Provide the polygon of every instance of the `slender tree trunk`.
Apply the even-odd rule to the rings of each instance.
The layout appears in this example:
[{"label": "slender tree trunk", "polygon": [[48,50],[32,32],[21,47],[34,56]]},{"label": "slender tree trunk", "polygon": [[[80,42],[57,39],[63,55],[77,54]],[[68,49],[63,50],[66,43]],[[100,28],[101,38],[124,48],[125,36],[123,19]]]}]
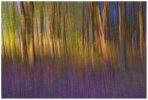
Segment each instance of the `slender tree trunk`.
[{"label": "slender tree trunk", "polygon": [[122,1],[119,5],[119,54],[120,52],[119,61],[119,67],[120,65],[123,69],[126,65],[126,50],[125,46],[126,48],[125,43],[125,3],[123,2]]},{"label": "slender tree trunk", "polygon": [[88,22],[87,18],[87,14],[86,13],[87,7],[86,3],[83,3],[83,30],[82,37],[83,47],[86,47],[87,49],[87,41],[88,43],[87,39],[88,37],[87,36],[88,34],[87,31],[88,33],[87,28],[87,23],[88,25],[87,21]]},{"label": "slender tree trunk", "polygon": [[16,51],[15,40],[15,20],[16,22],[15,18],[15,14],[14,16],[15,10],[15,3],[11,3],[13,4],[11,6],[13,11],[11,12],[12,16],[12,20],[13,18],[12,23],[12,27],[13,25],[12,30],[13,30],[12,33],[11,48],[13,49],[11,49],[12,51],[11,55],[12,53],[12,60],[14,61],[16,55]]},{"label": "slender tree trunk", "polygon": [[[66,22],[67,17],[66,14],[67,13],[66,9],[67,7],[64,7],[64,11],[63,22],[64,26],[63,24],[64,28],[63,26],[63,41],[64,45],[63,43],[64,47],[66,56],[68,52],[67,51],[67,44],[66,37],[67,31],[66,24],[67,20]],[[65,5],[67,6],[67,4]]]},{"label": "slender tree trunk", "polygon": [[53,50],[52,55],[54,58],[55,54],[54,46],[55,42],[54,40],[55,32],[55,3],[52,3],[52,19],[51,17],[52,21],[52,31],[51,35],[52,41],[52,52]]},{"label": "slender tree trunk", "polygon": [[[101,47],[102,53],[104,57],[108,57],[107,56],[106,52],[107,53],[106,49],[105,36],[105,31],[107,30],[106,26],[107,28],[107,19],[108,7],[108,3],[106,2],[104,2],[103,15],[102,19],[104,20],[101,20],[101,16],[99,12],[99,21],[100,25],[99,23],[100,27],[100,33],[101,33],[100,37]],[[100,11],[100,10],[99,9],[99,11]]]},{"label": "slender tree trunk", "polygon": [[34,20],[34,6],[33,2],[27,2],[27,6],[29,14],[29,21],[30,27],[28,27],[29,31],[29,38],[28,36],[29,40],[29,51],[28,56],[29,58],[29,62],[31,65],[34,64],[35,56],[34,43],[34,24],[33,26]]},{"label": "slender tree trunk", "polygon": [[44,31],[43,27],[44,29],[44,17],[43,8],[44,4],[43,6],[44,3],[42,1],[40,9],[40,55],[42,58],[44,49],[42,48],[44,48],[43,43],[43,39],[44,33],[43,29]]},{"label": "slender tree trunk", "polygon": [[22,62],[25,63],[26,63],[27,59],[27,54],[26,56],[27,52],[26,41],[26,26],[25,28],[26,24],[25,11],[24,7],[23,2],[20,2],[21,14],[21,27],[22,41],[21,52],[22,58]]},{"label": "slender tree trunk", "polygon": [[90,3],[88,3],[88,11],[89,15],[88,20],[88,29],[89,33],[88,31],[89,35],[89,43],[92,48],[93,44],[93,35],[92,32],[93,31],[92,27],[93,29],[92,24],[92,19],[91,21],[92,17],[91,15],[92,13],[92,4]]},{"label": "slender tree trunk", "polygon": [[98,49],[98,43],[99,39],[98,35],[97,22],[97,12],[96,11],[97,7],[96,9],[97,3],[96,2],[92,2],[92,21],[93,25],[92,23],[93,29],[93,40],[95,41],[95,45]]},{"label": "slender tree trunk", "polygon": [[48,13],[48,20],[49,28],[48,26],[49,33],[48,31],[49,37],[49,42],[50,52],[50,56],[53,57],[53,44],[52,46],[53,42],[53,11],[52,13],[53,9],[53,4],[51,2],[48,6],[48,10],[49,8]]},{"label": "slender tree trunk", "polygon": [[142,54],[143,42],[143,27],[142,14],[142,2],[139,2],[139,25],[140,35],[139,39],[140,43],[139,42],[140,47],[139,45],[140,49],[140,53]]},{"label": "slender tree trunk", "polygon": [[6,60],[5,59],[5,55],[6,57],[5,52],[5,47],[4,36],[3,29],[2,32],[2,39],[1,37],[2,41],[2,59]]}]

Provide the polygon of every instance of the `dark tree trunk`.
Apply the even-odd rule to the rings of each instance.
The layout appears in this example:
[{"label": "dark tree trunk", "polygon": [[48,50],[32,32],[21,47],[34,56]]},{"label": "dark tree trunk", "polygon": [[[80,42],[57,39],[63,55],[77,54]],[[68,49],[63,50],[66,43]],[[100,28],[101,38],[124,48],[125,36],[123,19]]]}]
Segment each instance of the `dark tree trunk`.
[{"label": "dark tree trunk", "polygon": [[23,64],[24,62],[25,64],[27,60],[27,56],[26,53],[27,55],[27,51],[26,38],[26,21],[25,14],[25,10],[23,2],[20,2],[21,14],[21,32],[22,36],[21,34],[22,38],[22,42],[21,51],[22,55],[21,53],[22,57]]},{"label": "dark tree trunk", "polygon": [[123,69],[126,65],[126,50],[125,37],[126,39],[125,34],[125,3],[123,2],[122,1],[119,5],[119,51],[120,55],[119,62],[119,67],[120,65]]}]

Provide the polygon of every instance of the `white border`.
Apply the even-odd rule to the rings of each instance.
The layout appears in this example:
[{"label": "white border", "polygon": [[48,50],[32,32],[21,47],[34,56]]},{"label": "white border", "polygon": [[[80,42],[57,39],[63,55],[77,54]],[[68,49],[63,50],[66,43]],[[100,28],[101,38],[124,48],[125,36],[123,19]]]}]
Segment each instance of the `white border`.
[{"label": "white border", "polygon": [[104,1],[106,2],[107,1],[117,2],[120,1],[126,1],[124,2],[131,1],[138,1],[136,2],[140,1],[138,2],[143,1],[147,1],[147,0],[0,0],[1,1],[69,1],[67,2],[71,1],[70,2],[75,1],[79,2],[78,1],[82,2],[80,1],[99,1],[97,2],[101,1],[105,2]]},{"label": "white border", "polygon": [[[0,83],[0,97],[2,97],[1,94],[2,88],[1,90],[2,84],[1,86],[2,80],[1,76],[2,74],[2,64],[1,60],[2,60],[0,55],[0,66],[1,64],[0,71],[1,71],[0,78],[1,82]],[[0,30],[1,28],[1,18],[2,20],[1,11],[1,1],[0,4]],[[0,53],[2,56],[1,51],[1,46],[2,46],[1,42],[2,38],[1,40],[1,34],[0,36]],[[2,32],[1,30],[0,33]]]},{"label": "white border", "polygon": [[[147,73],[148,71],[148,67],[147,69],[148,63],[147,64],[148,60],[147,58],[148,56],[148,52],[147,54],[148,50],[147,48],[148,46],[148,34],[147,36],[148,32],[148,22],[147,18],[148,14],[148,9],[147,0],[133,0],[136,1],[146,1],[146,22],[147,20],[146,27],[146,75],[147,77],[146,76],[146,80],[147,78],[146,83],[148,83],[147,80],[148,80],[148,76],[147,75],[148,75]],[[0,17],[1,15],[1,2],[6,1],[78,1],[76,2],[81,1],[79,2],[84,1],[106,1],[104,0],[0,0]],[[131,98],[132,99],[129,98],[130,99],[124,98],[125,99],[121,98],[117,98],[117,99],[113,98],[100,98],[102,99],[98,98],[92,98],[94,99],[91,98],[90,100],[96,99],[105,100],[103,99],[108,99],[119,100],[119,99],[122,100],[129,100],[133,99],[134,100],[134,99],[138,100],[142,100],[141,99]],[[2,68],[3,67],[1,66],[0,71],[1,69],[0,80],[1,80],[0,85],[0,95],[1,99],[3,99],[5,98],[2,98],[1,92],[2,90],[1,86],[2,78],[1,79],[2,72]],[[88,98],[83,98],[79,99],[81,98],[78,99],[74,98],[76,99],[70,98],[51,98],[52,99],[50,100],[59,99],[70,99],[77,100],[86,99],[90,99]],[[1,34],[0,36],[0,54],[1,54]],[[31,99],[27,98],[26,97],[27,100],[34,99],[41,99],[39,98],[29,98]],[[0,64],[2,65],[1,58],[1,55],[0,57]],[[146,86],[147,90],[146,88],[147,95],[148,95],[147,89],[148,91],[148,86]],[[119,0],[121,1],[130,1],[132,0]],[[19,100],[24,99],[26,98],[22,98],[20,99],[16,99]],[[2,16],[0,19],[0,23],[2,22],[1,21]],[[112,0],[105,0],[108,1],[114,1]],[[113,0],[117,2],[118,1],[120,1],[118,0]],[[46,99],[50,99],[50,98],[43,98]],[[1,23],[0,25],[0,29],[1,27]],[[42,97],[41,100],[43,100]],[[145,97],[147,98],[147,96]],[[12,97],[11,99],[13,99]]]}]

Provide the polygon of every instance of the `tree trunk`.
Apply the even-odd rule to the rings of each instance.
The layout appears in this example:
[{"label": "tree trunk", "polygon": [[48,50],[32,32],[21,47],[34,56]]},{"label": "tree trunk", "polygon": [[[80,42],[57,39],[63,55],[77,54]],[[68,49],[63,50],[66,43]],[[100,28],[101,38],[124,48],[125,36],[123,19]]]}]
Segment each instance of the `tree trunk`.
[{"label": "tree trunk", "polygon": [[34,64],[35,56],[34,43],[34,25],[33,27],[34,19],[34,6],[33,2],[27,2],[27,6],[29,14],[29,20],[30,28],[28,25],[29,33],[29,38],[28,36],[29,40],[29,48],[28,46],[29,50],[28,56],[29,58],[29,62],[32,66]]},{"label": "tree trunk", "polygon": [[22,58],[22,62],[25,63],[26,63],[27,59],[27,54],[26,56],[27,52],[26,41],[26,26],[25,28],[26,24],[25,11],[24,7],[23,2],[20,2],[21,14],[21,27],[22,41],[21,52]]},{"label": "tree trunk", "polygon": [[119,67],[120,65],[123,69],[126,65],[126,53],[125,38],[125,6],[124,2],[121,2],[119,5],[119,54],[120,52],[119,61]]},{"label": "tree trunk", "polygon": [[82,37],[83,47],[86,47],[87,49],[88,41],[88,28],[87,30],[88,26],[87,28],[88,24],[87,13],[86,14],[87,10],[86,12],[87,8],[87,4],[85,3],[83,3],[83,30]]},{"label": "tree trunk", "polygon": [[98,7],[99,12],[98,19],[99,23],[98,21],[99,25],[98,27],[100,28],[100,32],[99,30],[100,34],[100,37],[101,49],[103,56],[104,57],[106,58],[107,56],[106,52],[107,53],[106,49],[105,36],[105,31],[107,28],[106,29],[107,25],[107,19],[108,7],[108,3],[106,2],[104,2],[103,14],[102,19],[100,13],[100,8]]},{"label": "tree trunk", "polygon": [[140,48],[140,52],[142,56],[143,41],[143,27],[142,14],[142,2],[139,2],[139,25],[140,35],[139,39],[140,43],[139,42],[140,47],[139,45]]},{"label": "tree trunk", "polygon": [[13,25],[12,29],[12,33],[11,46],[12,54],[11,52],[12,56],[12,60],[14,61],[16,55],[16,51],[15,40],[15,22],[16,24],[15,20],[16,22],[15,17],[15,13],[14,15],[15,11],[15,3],[14,4],[13,2],[11,6],[13,11],[11,12],[12,16],[11,14],[13,20],[12,21],[12,27]]},{"label": "tree trunk", "polygon": [[44,49],[43,43],[44,29],[44,19],[43,6],[43,2],[41,2],[40,7],[40,36],[39,34],[40,38],[39,36],[40,40],[39,44],[40,48],[40,57],[42,57],[44,52],[42,51],[44,51],[43,47]]}]

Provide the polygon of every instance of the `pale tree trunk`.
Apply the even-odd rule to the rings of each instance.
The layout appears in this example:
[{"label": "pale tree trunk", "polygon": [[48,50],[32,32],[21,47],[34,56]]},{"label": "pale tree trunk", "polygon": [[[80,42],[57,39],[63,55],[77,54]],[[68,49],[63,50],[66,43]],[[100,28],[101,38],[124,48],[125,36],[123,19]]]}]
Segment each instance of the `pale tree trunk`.
[{"label": "pale tree trunk", "polygon": [[108,3],[106,2],[104,2],[103,15],[101,20],[100,10],[98,6],[99,13],[98,18],[99,23],[98,21],[100,29],[100,36],[101,50],[104,58],[105,57],[106,59],[107,55],[106,47],[105,38],[105,30],[107,26],[107,20],[108,14],[107,16],[108,10]]}]

